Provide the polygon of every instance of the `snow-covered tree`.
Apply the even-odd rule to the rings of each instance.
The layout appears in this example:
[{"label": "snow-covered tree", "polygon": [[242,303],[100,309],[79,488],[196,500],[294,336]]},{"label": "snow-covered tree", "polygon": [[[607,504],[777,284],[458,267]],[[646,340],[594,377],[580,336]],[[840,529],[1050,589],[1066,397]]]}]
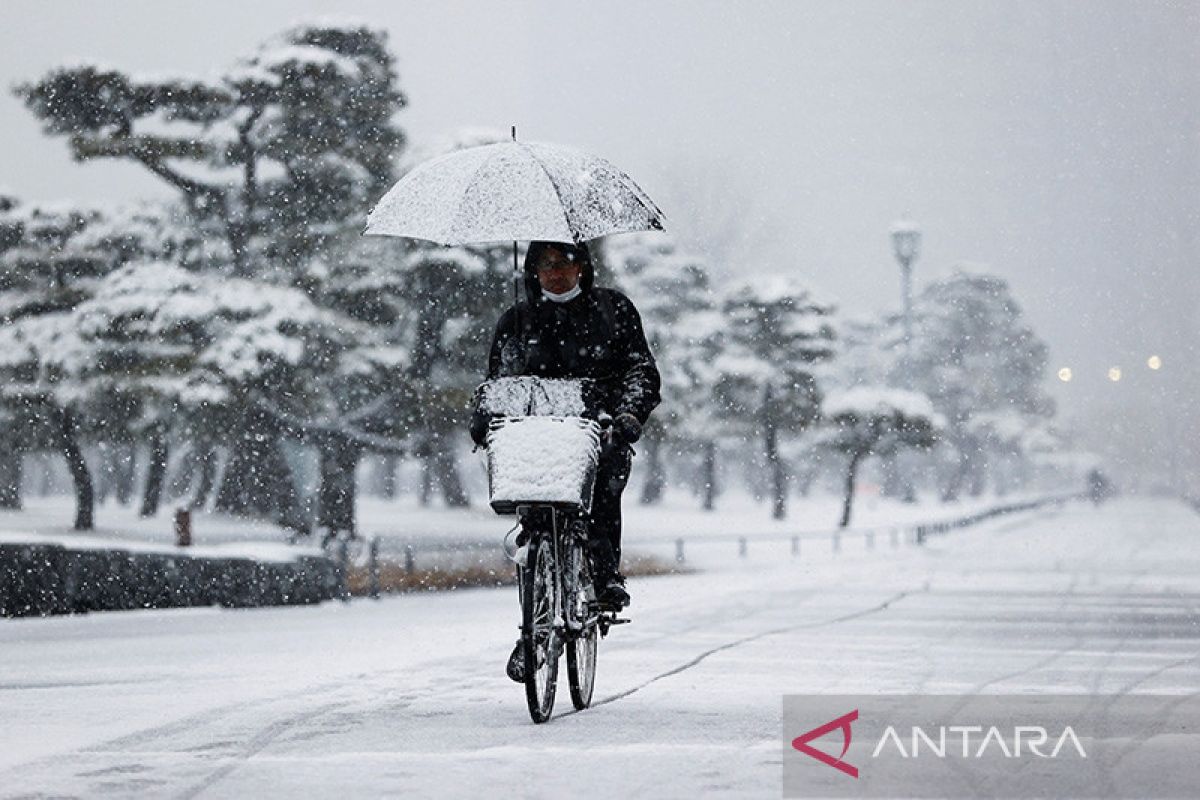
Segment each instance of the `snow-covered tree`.
[{"label": "snow-covered tree", "polygon": [[[214,78],[147,77],[90,65],[57,68],[16,90],[51,135],[65,136],[76,159],[116,158],[141,166],[177,190],[203,245],[170,260],[194,268],[212,268],[282,287],[307,285],[316,259],[325,255],[347,231],[359,229],[367,208],[395,179],[393,159],[405,140],[393,117],[404,106],[385,32],[363,25],[314,23],[294,26]],[[217,500],[220,507],[237,511],[269,511],[294,492],[289,467],[277,454],[279,437],[296,427],[253,401],[236,410],[237,422],[224,428],[237,437]],[[337,348],[352,361],[315,375],[338,384],[347,371],[370,357],[371,341],[363,353]],[[325,427],[326,417],[311,419],[308,429]],[[269,387],[263,394],[277,398],[282,387]],[[308,351],[319,349],[320,341],[305,344]]]},{"label": "snow-covered tree", "polygon": [[928,398],[921,394],[891,388],[863,386],[831,394],[824,403],[824,429],[820,440],[823,446],[846,456],[843,509],[839,525],[845,527],[849,525],[858,471],[863,460],[872,455],[889,455],[901,448],[928,448],[933,445],[940,420]]},{"label": "snow-covered tree", "polygon": [[[165,246],[167,239],[150,211],[101,213],[97,210],[68,205],[22,206],[12,197],[0,199],[0,402],[12,424],[0,432],[6,503],[19,506],[20,466],[23,453],[32,449],[51,449],[63,454],[76,487],[76,528],[87,529],[93,526],[94,482],[84,459],[80,440],[90,422],[82,414],[82,396],[73,372],[86,356],[73,322],[73,310],[92,296],[102,279],[125,261]],[[99,439],[111,436],[101,420],[93,425],[91,433]]]},{"label": "snow-covered tree", "polygon": [[[321,311],[300,290],[267,286],[251,281],[191,272],[167,262],[142,261],[117,269],[100,282],[93,297],[76,307],[71,322],[87,356],[70,369],[81,404],[95,409],[91,416],[131,429],[150,442],[152,455],[141,510],[146,516],[156,512],[167,467],[168,445],[173,432],[193,445],[212,450],[214,433],[238,422],[238,410],[255,406],[259,397],[292,397],[310,384],[306,378],[327,368],[323,355],[331,342],[347,338],[330,315]],[[263,469],[280,469],[281,456],[275,454],[232,468],[249,470],[240,488],[245,491]],[[211,489],[213,453],[206,452],[202,460],[202,495]],[[282,514],[293,511],[294,498],[283,498],[270,510]]]},{"label": "snow-covered tree", "polygon": [[50,135],[66,136],[73,155],[80,160],[119,159],[138,164],[179,191],[193,213],[223,239],[238,275],[261,275],[265,266],[299,268],[304,259],[384,191],[393,180],[392,159],[405,141],[392,116],[404,106],[385,32],[366,26],[316,23],[294,26],[215,78],[143,76],[94,64],[53,68],[37,81],[20,85],[16,90]]},{"label": "snow-covered tree", "polygon": [[[902,319],[895,313],[879,319],[843,320],[840,352],[828,377],[830,384],[845,388],[882,384],[919,391],[928,396],[947,426],[933,455],[944,500],[955,499],[965,484],[975,494],[981,492],[988,474],[997,477],[988,460],[1003,470],[1019,461],[1021,437],[1015,429],[1035,427],[1054,410],[1043,385],[1047,348],[1025,321],[1004,279],[976,271],[960,270],[951,276],[927,284],[914,303],[914,329],[910,358],[904,346]],[[885,486],[897,477],[895,463],[885,458]]]},{"label": "snow-covered tree", "polygon": [[914,302],[914,329],[911,358],[907,364],[909,386],[926,394],[947,423],[945,440],[954,450],[954,463],[942,487],[943,499],[955,499],[969,476],[976,475],[973,491],[980,492],[988,442],[973,418],[983,414],[1010,413],[1020,415],[1032,423],[1053,414],[1053,403],[1043,387],[1049,348],[1026,323],[1006,281],[992,274],[958,269],[952,276],[928,284]]},{"label": "snow-covered tree", "polygon": [[799,435],[817,419],[822,395],[814,373],[817,365],[833,357],[835,337],[831,316],[834,306],[818,297],[794,277],[766,274],[734,282],[724,288],[720,306],[725,323],[721,349],[713,364],[716,374],[713,390],[715,411],[734,435],[744,438],[759,436],[770,475],[773,517],[782,519],[786,514],[788,469],[779,451],[779,437]]},{"label": "snow-covered tree", "polygon": [[704,457],[702,487],[705,505],[711,508],[716,486],[711,400],[714,376],[708,366],[717,354],[721,331],[708,266],[700,256],[679,250],[669,236],[658,232],[622,235],[605,240],[600,259],[613,284],[627,293],[639,310],[648,341],[662,376],[662,403],[652,416],[643,435],[647,472],[640,499],[645,504],[659,501],[666,483],[664,450],[669,442],[677,448],[699,445]]}]

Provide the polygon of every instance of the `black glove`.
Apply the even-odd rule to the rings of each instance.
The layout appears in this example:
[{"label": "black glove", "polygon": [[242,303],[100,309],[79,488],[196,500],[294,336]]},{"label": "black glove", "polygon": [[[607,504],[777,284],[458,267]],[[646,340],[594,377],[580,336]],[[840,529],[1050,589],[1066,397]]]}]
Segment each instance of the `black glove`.
[{"label": "black glove", "polygon": [[615,441],[625,444],[633,444],[640,439],[642,432],[642,425],[634,415],[629,413],[621,413],[613,420],[613,436]]},{"label": "black glove", "polygon": [[488,414],[484,413],[478,409],[475,409],[472,414],[469,429],[472,440],[476,445],[482,447],[486,445],[486,439],[492,417]]}]

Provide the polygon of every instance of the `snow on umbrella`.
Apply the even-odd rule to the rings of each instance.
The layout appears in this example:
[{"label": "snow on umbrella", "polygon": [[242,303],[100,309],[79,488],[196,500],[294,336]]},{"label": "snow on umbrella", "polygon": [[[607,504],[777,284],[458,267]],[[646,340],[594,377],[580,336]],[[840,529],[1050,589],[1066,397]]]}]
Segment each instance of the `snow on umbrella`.
[{"label": "snow on umbrella", "polygon": [[564,146],[513,141],[464,149],[436,158],[412,170],[385,194],[369,217],[365,234],[398,236],[427,240],[446,245],[524,240],[539,240],[578,243],[613,233],[664,229],[662,212],[629,176],[604,159]]}]

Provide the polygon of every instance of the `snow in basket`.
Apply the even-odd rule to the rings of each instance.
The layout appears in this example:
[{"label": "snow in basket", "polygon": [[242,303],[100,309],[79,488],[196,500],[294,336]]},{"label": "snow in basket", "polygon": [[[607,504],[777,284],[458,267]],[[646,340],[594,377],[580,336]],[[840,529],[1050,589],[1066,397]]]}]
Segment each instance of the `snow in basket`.
[{"label": "snow in basket", "polygon": [[493,422],[488,434],[488,465],[492,508],[499,513],[514,513],[518,504],[541,503],[570,506],[590,510],[593,487],[599,455],[599,426],[594,422],[576,417],[550,417],[499,418]]},{"label": "snow in basket", "polygon": [[478,408],[485,414],[510,417],[531,416],[552,416],[577,417],[585,413],[584,381],[580,379],[556,379],[531,376],[510,376],[490,380],[481,384],[478,390]]}]

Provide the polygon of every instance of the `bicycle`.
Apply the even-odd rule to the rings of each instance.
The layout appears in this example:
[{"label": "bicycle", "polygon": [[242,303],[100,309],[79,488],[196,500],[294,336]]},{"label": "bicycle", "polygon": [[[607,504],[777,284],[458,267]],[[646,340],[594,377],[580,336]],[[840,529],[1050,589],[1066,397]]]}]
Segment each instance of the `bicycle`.
[{"label": "bicycle", "polygon": [[[510,556],[517,565],[517,581],[521,608],[520,645],[524,662],[524,687],[529,714],[536,724],[550,720],[555,702],[560,660],[565,651],[571,700],[576,711],[588,708],[593,698],[599,642],[613,625],[629,622],[617,616],[618,609],[602,606],[597,600],[588,545],[588,513],[600,451],[611,439],[611,420],[600,414],[595,421],[581,416],[582,404],[564,403],[571,415],[537,414],[538,410],[562,410],[564,404],[551,402],[548,384],[560,389],[571,383],[577,384],[580,398],[587,388],[586,382],[529,378],[507,378],[489,383],[521,381],[531,399],[540,391],[545,401],[540,409],[532,399],[525,403],[523,415],[504,414],[490,422],[488,436],[489,481],[494,511],[518,515],[516,546]],[[507,442],[526,444],[532,439],[543,458],[548,449],[561,448],[564,458],[560,468],[568,474],[556,485],[536,481],[537,470],[547,468],[544,463],[523,464],[500,446]],[[500,409],[511,413],[512,406]]]}]

